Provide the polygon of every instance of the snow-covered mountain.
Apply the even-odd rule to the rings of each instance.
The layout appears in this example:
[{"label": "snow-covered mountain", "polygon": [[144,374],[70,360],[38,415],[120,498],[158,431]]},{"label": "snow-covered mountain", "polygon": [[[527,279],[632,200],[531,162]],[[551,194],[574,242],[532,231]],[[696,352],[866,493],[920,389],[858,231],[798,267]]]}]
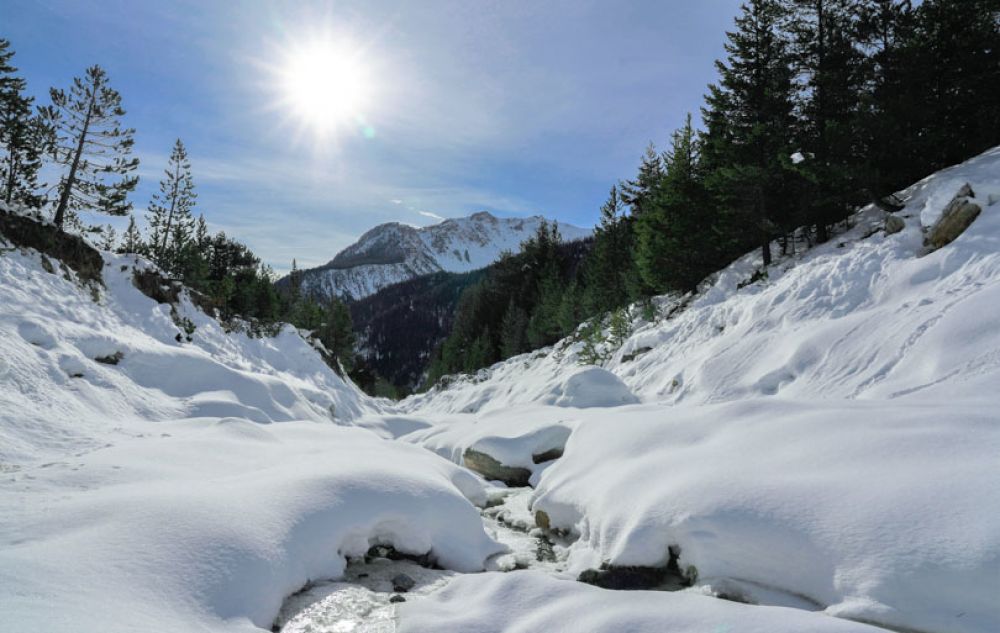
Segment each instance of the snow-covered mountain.
[{"label": "snow-covered mountain", "polygon": [[[544,219],[541,215],[524,218],[498,218],[485,211],[464,218],[448,219],[438,224],[421,228],[395,222],[379,225],[362,235],[358,241],[341,251],[327,265],[303,271],[302,286],[304,291],[320,296],[337,296],[355,299],[366,297],[389,285],[423,275],[438,272],[465,272],[485,267],[494,262],[505,251],[518,252],[521,243],[533,236]],[[566,242],[590,236],[593,231],[566,224],[559,224],[559,231]]]}]

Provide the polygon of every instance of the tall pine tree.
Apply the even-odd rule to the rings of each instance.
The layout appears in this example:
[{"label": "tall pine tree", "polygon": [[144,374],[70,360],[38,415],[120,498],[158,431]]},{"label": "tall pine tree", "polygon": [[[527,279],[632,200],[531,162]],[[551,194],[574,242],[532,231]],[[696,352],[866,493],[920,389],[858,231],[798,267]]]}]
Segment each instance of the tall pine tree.
[{"label": "tall pine tree", "polygon": [[857,133],[861,112],[860,105],[867,61],[860,47],[860,30],[855,0],[788,0],[788,28],[792,35],[795,65],[801,81],[798,149],[807,158],[796,167],[811,185],[804,203],[808,210],[806,219],[815,224],[817,239],[822,242],[828,239],[830,226],[846,217],[861,200],[860,170],[863,156]]},{"label": "tall pine tree", "polygon": [[755,243],[760,247],[764,266],[769,265],[772,259],[770,241],[791,228],[796,201],[786,194],[792,176],[789,158],[794,149],[793,81],[789,43],[779,29],[787,14],[778,0],[751,0],[743,5],[735,22],[736,30],[727,33],[727,60],[715,62],[721,79],[710,86],[702,116],[707,128],[704,139],[703,156],[707,171],[707,182],[725,213],[725,228],[737,251]]},{"label": "tall pine tree", "polygon": [[0,146],[3,150],[0,160],[0,197],[8,204],[15,202],[35,207],[42,205],[44,199],[37,193],[42,186],[38,182],[38,172],[42,165],[42,159],[51,141],[51,132],[39,117],[33,113],[32,98],[25,95],[26,81],[14,74],[18,70],[10,63],[14,54],[7,39],[0,39]]},{"label": "tall pine tree", "polygon": [[192,237],[195,227],[195,221],[192,213],[197,195],[194,190],[191,167],[186,150],[181,140],[177,139],[171,153],[167,167],[164,172],[165,176],[160,182],[159,192],[153,194],[147,213],[147,222],[150,233],[149,241],[152,256],[158,266],[175,273],[178,257]]},{"label": "tall pine tree", "polygon": [[56,226],[62,229],[68,213],[84,209],[120,216],[126,215],[132,206],[126,198],[138,183],[138,177],[129,175],[138,168],[138,158],[131,157],[134,129],[121,127],[120,120],[124,115],[120,94],[109,86],[106,72],[96,65],[87,69],[83,78],[75,78],[69,92],[53,88],[50,92],[52,104],[46,115],[55,129],[56,139],[54,154],[55,161],[66,169],[59,186],[59,196],[54,219]]}]

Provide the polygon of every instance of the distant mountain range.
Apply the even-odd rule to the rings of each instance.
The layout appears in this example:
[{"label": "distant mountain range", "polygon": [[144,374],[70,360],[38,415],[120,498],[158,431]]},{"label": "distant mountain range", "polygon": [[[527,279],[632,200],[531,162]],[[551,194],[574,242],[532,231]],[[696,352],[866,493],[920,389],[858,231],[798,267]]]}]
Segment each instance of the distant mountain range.
[{"label": "distant mountain range", "polygon": [[[325,265],[302,271],[302,290],[317,297],[337,296],[350,300],[362,299],[390,285],[432,273],[445,272],[461,273],[483,268],[495,262],[503,251],[518,252],[521,243],[533,236],[545,218],[538,216],[523,218],[498,218],[485,211],[463,218],[449,219],[435,225],[421,228],[395,222],[379,225],[365,233],[358,241],[344,249]],[[559,223],[559,230],[565,242],[590,237],[592,230]]]}]

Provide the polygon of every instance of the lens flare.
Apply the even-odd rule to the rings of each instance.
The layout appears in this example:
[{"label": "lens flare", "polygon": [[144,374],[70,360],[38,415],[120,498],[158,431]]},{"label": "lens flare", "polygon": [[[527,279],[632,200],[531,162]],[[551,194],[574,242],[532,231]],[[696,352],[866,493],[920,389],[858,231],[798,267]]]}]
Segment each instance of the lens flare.
[{"label": "lens flare", "polygon": [[281,71],[284,100],[298,119],[318,132],[325,133],[355,122],[361,118],[369,96],[368,74],[359,53],[330,40],[320,41],[297,47],[289,53]]}]

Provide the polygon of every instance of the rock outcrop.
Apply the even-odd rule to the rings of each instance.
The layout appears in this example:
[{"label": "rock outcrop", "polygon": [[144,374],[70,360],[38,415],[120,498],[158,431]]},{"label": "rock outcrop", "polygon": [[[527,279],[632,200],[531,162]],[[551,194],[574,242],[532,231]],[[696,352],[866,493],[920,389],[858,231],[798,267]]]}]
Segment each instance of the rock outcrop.
[{"label": "rock outcrop", "polygon": [[929,230],[925,239],[925,244],[932,252],[952,242],[967,229],[982,211],[981,206],[973,201],[974,193],[969,184],[965,184],[946,207],[939,218]]}]

